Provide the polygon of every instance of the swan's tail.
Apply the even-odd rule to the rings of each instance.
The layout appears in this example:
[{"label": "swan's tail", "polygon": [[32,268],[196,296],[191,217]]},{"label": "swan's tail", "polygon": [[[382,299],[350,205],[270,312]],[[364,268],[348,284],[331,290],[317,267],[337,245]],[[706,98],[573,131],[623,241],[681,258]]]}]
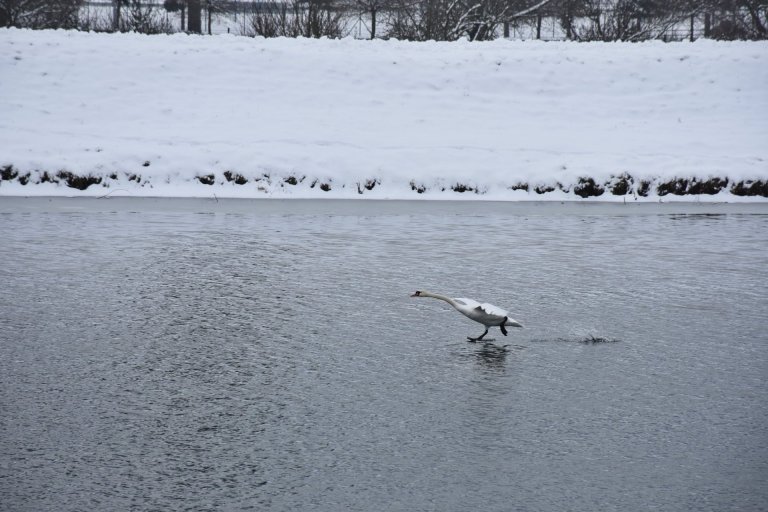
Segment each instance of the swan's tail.
[{"label": "swan's tail", "polygon": [[522,324],[510,318],[507,318],[507,320],[504,325],[507,326],[509,326],[521,328],[524,326]]}]

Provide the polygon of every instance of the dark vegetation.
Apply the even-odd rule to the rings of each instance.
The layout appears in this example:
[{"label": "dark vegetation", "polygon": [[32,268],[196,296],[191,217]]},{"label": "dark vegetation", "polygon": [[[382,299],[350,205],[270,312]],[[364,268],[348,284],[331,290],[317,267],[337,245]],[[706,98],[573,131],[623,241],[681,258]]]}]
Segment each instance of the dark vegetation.
[{"label": "dark vegetation", "polygon": [[[602,183],[590,177],[580,177],[576,183],[569,185],[558,182],[532,184],[520,182],[510,186],[509,190],[518,190],[543,195],[558,190],[572,193],[582,198],[598,198],[607,192],[615,196],[647,197],[652,191],[662,197],[668,195],[683,196],[714,195],[726,189],[736,196],[758,196],[768,198],[768,179],[748,180],[730,182],[728,178],[713,177],[705,179],[695,177],[653,181],[636,179],[627,173],[621,173]],[[85,190],[94,185],[100,185],[107,188],[120,182],[120,173],[113,172],[100,176],[80,174],[64,169],[54,173],[36,171],[21,173],[12,165],[0,166],[0,183],[16,181],[22,185],[47,183],[62,184],[74,189]],[[219,184],[229,183],[240,187],[255,183],[258,190],[267,190],[259,182],[271,183],[274,178],[269,174],[262,174],[250,180],[241,174],[229,170],[223,172]],[[476,185],[456,182],[449,186],[435,185],[433,189],[445,192],[484,194],[484,190]],[[356,183],[357,194],[364,194],[382,184],[379,178],[370,178]],[[278,179],[277,183],[281,186],[287,185],[296,186],[305,181],[306,176],[289,175]],[[195,180],[204,185],[211,186],[217,184],[217,176],[214,172],[195,176]],[[309,186],[327,192],[333,189],[333,181],[314,179]],[[139,174],[123,172],[124,180],[143,185],[150,183]],[[423,194],[431,188],[424,183],[411,180],[409,186],[414,193]],[[339,184],[339,188],[345,188],[345,184]]]},{"label": "dark vegetation", "polygon": [[244,185],[249,181],[244,177],[238,173],[234,173],[231,171],[225,171],[223,174],[225,178],[228,182],[233,182],[238,185]]},{"label": "dark vegetation", "polygon": [[573,189],[573,193],[583,198],[601,196],[605,190],[601,185],[595,183],[595,181],[591,178],[579,178],[578,184]]},{"label": "dark vegetation", "polygon": [[736,183],[735,185],[731,187],[731,193],[740,196],[757,196],[768,197],[768,180],[763,181],[759,180],[754,181],[748,180]]},{"label": "dark vegetation", "polygon": [[57,173],[58,178],[65,181],[68,187],[80,190],[84,190],[93,185],[99,185],[102,181],[102,177],[98,177],[87,175],[80,176],[67,171],[62,170]]},{"label": "dark vegetation", "polygon": [[369,179],[363,184],[358,182],[357,185],[358,194],[364,194],[364,189],[370,191],[374,189],[378,185],[381,183],[379,179]]},{"label": "dark vegetation", "polygon": [[6,165],[0,169],[0,179],[6,181],[10,181],[16,179],[19,173],[14,169],[14,167],[10,165]]},{"label": "dark vegetation", "polygon": [[634,181],[628,174],[625,173],[621,175],[613,178],[610,182],[606,184],[612,194],[615,195],[621,196],[629,194],[632,188]]},{"label": "dark vegetation", "polygon": [[555,186],[545,185],[536,185],[538,186],[534,187],[534,191],[538,194],[543,194],[547,193],[552,192],[555,190]]},{"label": "dark vegetation", "polygon": [[468,185],[457,183],[453,185],[452,184],[451,189],[455,192],[461,193],[468,192],[476,192],[476,188],[473,187]]},{"label": "dark vegetation", "polygon": [[425,185],[421,184],[417,184],[414,180],[411,180],[410,183],[411,190],[416,192],[419,194],[425,193],[427,189]]},{"label": "dark vegetation", "polygon": [[203,184],[206,185],[213,185],[215,182],[215,175],[211,174],[206,175],[198,176],[197,177],[198,181]]},{"label": "dark vegetation", "polygon": [[693,195],[704,194],[713,195],[718,193],[728,185],[728,179],[713,178],[708,180],[686,179],[680,178],[669,182],[660,184],[657,189],[658,195],[663,196],[668,194],[681,195]]},{"label": "dark vegetation", "polygon": [[304,181],[305,177],[300,177],[302,178],[298,179],[294,176],[289,176],[285,178],[284,177],[284,182],[290,185],[296,185],[299,183]]}]

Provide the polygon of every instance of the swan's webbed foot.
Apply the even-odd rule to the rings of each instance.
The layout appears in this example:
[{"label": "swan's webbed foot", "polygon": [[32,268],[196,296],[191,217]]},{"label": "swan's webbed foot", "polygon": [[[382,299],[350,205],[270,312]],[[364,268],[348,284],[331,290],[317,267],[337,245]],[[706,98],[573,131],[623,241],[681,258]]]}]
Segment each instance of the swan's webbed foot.
[{"label": "swan's webbed foot", "polygon": [[478,337],[474,338],[470,337],[468,337],[468,341],[473,342],[482,341],[484,337],[488,332],[488,329],[486,329],[485,332]]},{"label": "swan's webbed foot", "polygon": [[505,324],[508,319],[508,317],[504,317],[504,318],[500,326],[500,329],[503,335],[506,336],[508,334],[504,324]]}]

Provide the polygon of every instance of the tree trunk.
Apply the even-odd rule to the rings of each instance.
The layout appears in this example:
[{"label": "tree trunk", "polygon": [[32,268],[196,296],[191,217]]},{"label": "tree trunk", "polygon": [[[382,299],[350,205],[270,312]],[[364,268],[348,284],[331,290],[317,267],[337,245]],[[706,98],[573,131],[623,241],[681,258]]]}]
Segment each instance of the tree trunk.
[{"label": "tree trunk", "polygon": [[509,21],[504,21],[503,26],[503,36],[505,39],[509,39],[510,35],[510,25]]},{"label": "tree trunk", "polygon": [[208,35],[212,35],[212,20],[211,5],[210,1],[207,1],[207,27]]},{"label": "tree trunk", "polygon": [[372,40],[375,39],[376,29],[376,16],[377,12],[375,8],[371,9],[371,35],[370,39]]},{"label": "tree trunk", "polygon": [[764,37],[767,31],[766,27],[762,23],[760,16],[759,8],[750,4],[747,4],[747,9],[751,17],[753,28],[760,36]]},{"label": "tree trunk", "polygon": [[541,13],[537,13],[536,37],[537,41],[541,39],[541,33],[542,17]]},{"label": "tree trunk", "polygon": [[201,17],[201,5],[200,0],[188,0],[188,31],[198,34],[202,32]]},{"label": "tree trunk", "polygon": [[181,8],[181,30],[183,33],[186,29],[186,4],[182,3]]},{"label": "tree trunk", "polygon": [[710,36],[711,24],[711,17],[710,13],[705,13],[704,26],[704,37],[707,38]]}]

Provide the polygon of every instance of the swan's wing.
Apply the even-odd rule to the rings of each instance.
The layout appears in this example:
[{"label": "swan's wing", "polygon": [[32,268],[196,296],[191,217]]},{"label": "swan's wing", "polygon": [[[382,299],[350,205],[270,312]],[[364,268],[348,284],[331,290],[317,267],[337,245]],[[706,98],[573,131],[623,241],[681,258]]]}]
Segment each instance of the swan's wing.
[{"label": "swan's wing", "polygon": [[497,316],[501,318],[509,316],[509,313],[505,310],[499,307],[492,304],[487,303],[483,303],[476,306],[485,313],[492,316]]},{"label": "swan's wing", "polygon": [[501,320],[504,316],[508,316],[508,312],[494,305],[487,303],[480,303],[475,300],[467,298],[454,298],[453,300],[468,311],[472,311],[476,314],[481,315],[498,316]]},{"label": "swan's wing", "polygon": [[511,318],[508,312],[494,305],[486,303],[484,303],[478,306],[478,310],[485,313],[495,320],[499,320],[500,321],[506,318],[505,326],[519,327],[523,327],[523,325],[517,321]]},{"label": "swan's wing", "polygon": [[452,299],[458,304],[458,310],[469,318],[485,325],[498,325],[506,316],[507,320],[505,325],[510,326],[521,327],[523,325],[509,317],[509,313],[505,310],[492,304],[486,303],[480,303],[472,299],[466,298],[456,298]]},{"label": "swan's wing", "polygon": [[[469,318],[485,325],[491,325],[499,323],[506,315],[504,311],[494,306],[487,304],[482,304],[472,299],[466,298],[454,298],[453,300],[457,305],[457,309],[463,314]],[[501,311],[501,315],[497,314]]]},{"label": "swan's wing", "polygon": [[482,308],[480,303],[472,299],[466,298],[454,298],[453,300],[456,304],[456,309],[469,318],[480,323],[486,324],[494,321]]}]

